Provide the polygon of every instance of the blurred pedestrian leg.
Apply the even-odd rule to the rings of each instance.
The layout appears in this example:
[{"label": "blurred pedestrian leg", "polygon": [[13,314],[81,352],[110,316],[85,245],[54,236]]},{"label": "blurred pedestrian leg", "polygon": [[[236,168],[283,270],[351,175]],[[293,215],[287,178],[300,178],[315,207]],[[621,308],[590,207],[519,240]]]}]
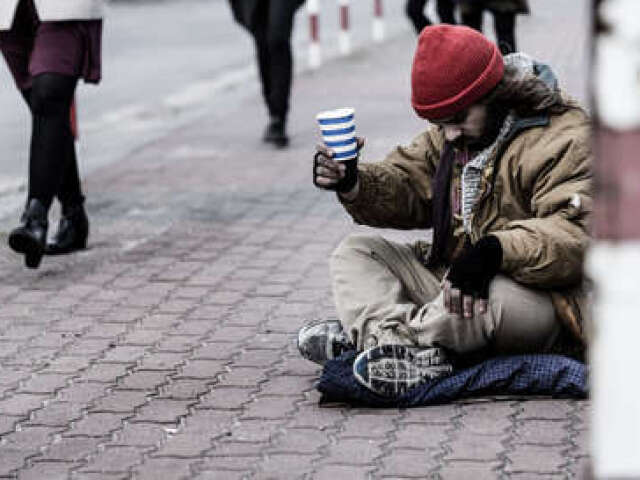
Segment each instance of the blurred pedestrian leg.
[{"label": "blurred pedestrian leg", "polygon": [[461,17],[462,23],[481,32],[483,31],[483,14],[486,9],[492,13],[494,21],[494,27],[498,44],[502,53],[505,54],[517,51],[517,46],[515,30],[516,26],[516,15],[529,13],[528,0],[459,0]]},{"label": "blurred pedestrian leg", "polygon": [[[0,31],[0,48],[18,87],[30,110],[32,117],[32,131],[30,148],[28,192],[26,206],[19,226],[9,234],[9,245],[15,251],[24,255],[27,267],[37,269],[44,253],[68,253],[86,247],[88,232],[88,221],[85,210],[70,119],[70,112],[78,80],[82,77],[86,82],[99,83],[101,75],[102,0],[69,0],[65,5],[37,0],[5,0],[16,4],[16,8],[7,10],[11,12],[12,18],[0,18],[0,25],[9,25],[10,29]],[[46,245],[48,225],[47,214],[54,198],[58,198],[62,207],[62,219],[50,245]]]},{"label": "blurred pedestrian leg", "polygon": [[[424,11],[428,0],[407,0],[405,10],[407,15],[413,24],[416,31],[419,35],[423,28],[432,24],[432,22],[426,15]],[[454,13],[455,3],[454,5],[454,0],[437,0],[437,12],[441,23],[456,24]]]},{"label": "blurred pedestrian leg", "polygon": [[254,40],[263,96],[267,107],[270,119],[263,137],[264,141],[282,147],[288,145],[288,137],[286,133],[286,124],[292,80],[293,64],[291,44],[291,38],[294,17],[297,10],[305,0],[230,0],[232,10],[237,21],[250,32]]}]

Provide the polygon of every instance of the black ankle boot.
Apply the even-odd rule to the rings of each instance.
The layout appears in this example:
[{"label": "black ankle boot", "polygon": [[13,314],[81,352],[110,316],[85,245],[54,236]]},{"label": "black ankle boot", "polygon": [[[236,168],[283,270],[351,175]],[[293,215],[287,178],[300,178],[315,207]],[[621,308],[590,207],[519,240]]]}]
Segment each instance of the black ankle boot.
[{"label": "black ankle boot", "polygon": [[272,117],[265,131],[263,136],[263,140],[268,143],[272,143],[278,147],[283,147],[287,146],[289,142],[289,138],[286,134],[285,127],[286,123],[284,119],[277,117]]},{"label": "black ankle boot", "polygon": [[89,231],[89,224],[86,212],[82,204],[67,206],[63,206],[62,212],[57,231],[50,242],[46,245],[46,254],[51,255],[57,255],[69,253],[86,248]]},{"label": "black ankle boot", "polygon": [[38,268],[45,250],[47,234],[48,224],[47,216],[48,210],[40,200],[34,198],[30,200],[21,218],[21,225],[13,230],[10,234],[8,240],[9,246],[15,251],[25,255],[25,263],[28,268]]}]

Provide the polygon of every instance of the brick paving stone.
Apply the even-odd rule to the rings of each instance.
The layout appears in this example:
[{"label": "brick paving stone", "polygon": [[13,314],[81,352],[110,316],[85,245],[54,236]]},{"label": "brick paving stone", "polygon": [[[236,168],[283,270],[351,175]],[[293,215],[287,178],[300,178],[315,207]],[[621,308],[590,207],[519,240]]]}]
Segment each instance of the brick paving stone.
[{"label": "brick paving stone", "polygon": [[231,371],[223,374],[219,380],[218,385],[228,387],[254,387],[258,384],[263,382],[266,378],[266,375],[263,369],[231,366]]},{"label": "brick paving stone", "polygon": [[571,403],[551,400],[533,400],[521,402],[520,406],[521,410],[517,416],[517,420],[539,419],[554,420],[564,420],[571,412],[572,408]]},{"label": "brick paving stone", "polygon": [[294,343],[294,339],[290,335],[281,333],[258,333],[251,337],[247,343],[246,341],[245,347],[247,350],[254,349],[265,349],[278,350],[280,351],[285,348],[290,344]]},{"label": "brick paving stone", "polygon": [[567,423],[559,420],[531,420],[523,422],[517,422],[512,443],[521,444],[532,444],[561,445],[566,444],[568,439]]},{"label": "brick paving stone", "polygon": [[335,465],[325,465],[318,468],[313,475],[314,480],[336,480],[340,479],[359,480],[368,480],[375,467],[371,466],[365,467],[365,466]]},{"label": "brick paving stone", "polygon": [[305,429],[292,429],[285,429],[277,439],[273,446],[269,448],[269,453],[291,453],[312,454],[316,453],[320,448],[329,444],[330,440],[329,434],[334,432],[328,430],[324,431],[320,431],[316,429],[309,428]]},{"label": "brick paving stone", "polygon": [[190,464],[193,460],[189,459],[169,458],[147,458],[142,465],[133,468],[136,480],[180,479],[191,476]]},{"label": "brick paving stone", "polygon": [[33,463],[24,469],[21,469],[19,473],[19,480],[67,480],[70,467],[70,464],[65,462],[46,462],[38,461],[40,462]]},{"label": "brick paving stone", "polygon": [[0,417],[0,436],[10,432],[14,431],[17,423],[21,420],[26,419],[26,416],[22,417],[18,416],[10,416],[3,414]]},{"label": "brick paving stone", "polygon": [[208,451],[206,455],[213,458],[212,463],[217,458],[224,457],[222,458],[237,457],[243,458],[250,457],[255,457],[258,453],[266,450],[269,445],[269,441],[259,442],[234,441],[229,439],[233,437],[225,437],[222,439],[214,442],[214,447],[212,450]]},{"label": "brick paving stone", "polygon": [[0,448],[12,449],[16,450],[35,451],[41,446],[43,446],[49,443],[53,440],[54,435],[60,432],[60,428],[35,426],[33,427],[25,427],[2,437],[2,443]]},{"label": "brick paving stone", "polygon": [[34,451],[26,451],[19,449],[0,447],[0,475],[5,476],[9,476],[14,471],[23,467],[25,464],[28,458],[36,454]]},{"label": "brick paving stone", "polygon": [[80,437],[63,438],[57,442],[52,444],[48,449],[37,458],[37,461],[53,461],[74,462],[87,456],[97,450],[99,444],[105,440],[100,438]]},{"label": "brick paving stone", "polygon": [[447,445],[452,451],[445,456],[445,460],[450,461],[459,460],[482,461],[491,461],[498,460],[498,456],[505,448],[502,443],[502,436],[483,435],[462,431],[456,433],[456,438],[452,440]]},{"label": "brick paving stone", "polygon": [[240,327],[224,325],[220,329],[216,330],[215,335],[215,340],[218,342],[227,342],[240,343],[245,341],[254,337],[256,332],[253,328],[247,327]]},{"label": "brick paving stone", "polygon": [[280,455],[272,455],[259,464],[259,471],[255,474],[254,478],[258,480],[275,479],[281,480],[296,479],[313,470],[312,464],[313,456],[303,455],[298,455],[282,454]]},{"label": "brick paving stone", "polygon": [[12,395],[7,398],[0,400],[0,411],[3,415],[16,416],[26,416],[30,412],[43,406],[43,402],[51,398],[49,395],[29,393],[25,393],[23,394],[16,394]]},{"label": "brick paving stone", "polygon": [[308,377],[314,380],[318,378],[321,372],[321,368],[320,366],[301,357],[296,347],[292,345],[291,347],[295,348],[295,353],[293,355],[288,355],[284,357],[285,361],[275,367],[276,373],[278,375],[287,376]]},{"label": "brick paving stone", "polygon": [[73,382],[72,384],[59,391],[58,394],[57,399],[61,401],[73,402],[77,403],[84,404],[101,396],[105,393],[105,385],[103,384],[91,382]]},{"label": "brick paving stone", "polygon": [[183,378],[195,379],[212,380],[216,378],[216,376],[226,372],[224,360],[187,360],[184,365],[179,367],[176,377]]},{"label": "brick paving stone", "polygon": [[147,392],[130,390],[116,390],[101,398],[93,402],[93,406],[91,408],[91,412],[133,412],[135,408],[139,407],[147,403],[149,400]]},{"label": "brick paving stone", "polygon": [[82,405],[69,402],[54,401],[49,403],[44,407],[33,412],[33,413],[28,423],[31,425],[36,425],[60,427],[66,427],[74,420],[79,419],[82,415]]},{"label": "brick paving stone", "polygon": [[79,370],[87,368],[90,364],[90,359],[83,357],[75,357],[61,356],[50,362],[46,369],[47,373],[75,373]]},{"label": "brick paving stone", "polygon": [[395,417],[382,415],[369,414],[359,415],[351,416],[344,421],[339,437],[344,438],[355,437],[376,438],[384,438],[387,433],[396,429],[394,422]]},{"label": "brick paving stone", "polygon": [[167,423],[175,424],[179,419],[187,414],[188,408],[194,402],[187,400],[153,399],[148,403],[141,407],[133,418],[130,419],[130,422],[142,422]]},{"label": "brick paving stone", "polygon": [[339,408],[319,407],[316,402],[307,402],[297,403],[297,414],[288,421],[287,426],[290,428],[315,428],[323,430],[335,427],[337,423],[344,421],[343,409]]},{"label": "brick paving stone", "polygon": [[148,354],[138,362],[138,366],[139,370],[176,370],[185,363],[189,355],[185,353],[157,352],[153,352]]},{"label": "brick paving stone", "polygon": [[88,472],[80,470],[74,470],[74,478],[77,478],[81,480],[128,480],[131,476],[127,473],[122,473],[100,472]]},{"label": "brick paving stone", "polygon": [[222,360],[229,360],[232,356],[241,353],[237,345],[233,343],[223,342],[208,342],[203,345],[195,349],[192,353],[192,358],[195,359]]},{"label": "brick paving stone", "polygon": [[250,419],[236,422],[230,427],[231,434],[230,439],[234,441],[251,442],[263,442],[270,441],[274,436],[278,434],[281,424],[281,420]]},{"label": "brick paving stone", "polygon": [[160,351],[184,353],[189,353],[200,344],[200,336],[196,335],[167,335],[161,342],[157,344],[155,348]]},{"label": "brick paving stone", "polygon": [[429,478],[428,473],[436,469],[440,465],[440,460],[433,458],[429,453],[422,450],[410,449],[393,449],[388,455],[380,459],[381,466],[375,473],[382,477],[401,478],[405,477],[422,478]]},{"label": "brick paving stone", "polygon": [[250,402],[252,398],[252,394],[256,390],[249,388],[224,388],[216,387],[210,392],[198,399],[198,403],[193,407],[197,409],[211,409],[234,410],[238,410],[242,408],[243,404]]},{"label": "brick paving stone", "polygon": [[183,399],[181,400],[191,399],[195,400],[202,395],[210,390],[211,388],[210,380],[196,379],[192,379],[183,379],[173,380],[168,384],[161,386],[159,390],[158,398],[162,398]]},{"label": "brick paving stone", "polygon": [[223,457],[217,456],[219,457],[212,457],[206,458],[200,463],[196,467],[199,471],[214,470],[224,471],[224,474],[221,473],[219,478],[227,478],[225,474],[232,471],[241,472],[248,472],[251,465],[257,463],[261,460],[259,456],[231,456]]},{"label": "brick paving stone", "polygon": [[140,329],[145,330],[158,330],[162,332],[178,324],[180,320],[178,316],[173,314],[155,314],[155,313],[147,316],[142,319],[139,323]]},{"label": "brick paving stone", "polygon": [[509,460],[505,469],[508,474],[523,473],[556,474],[561,473],[561,468],[566,462],[563,453],[555,446],[548,447],[537,445],[516,445],[514,451],[509,452],[507,456]]},{"label": "brick paving stone", "polygon": [[22,370],[16,369],[5,368],[2,366],[0,366],[0,386],[10,386],[12,387],[18,384],[18,382],[26,380],[30,378],[30,375]]},{"label": "brick paving stone", "polygon": [[128,373],[129,366],[125,364],[115,364],[96,362],[90,368],[82,372],[77,379],[79,381],[105,383],[114,384],[120,378],[125,377]]},{"label": "brick paving stone", "polygon": [[420,423],[436,423],[448,424],[451,418],[457,415],[454,405],[438,405],[434,406],[431,406],[419,408],[414,408],[403,410],[403,418],[399,420],[402,423],[411,423],[415,422]]},{"label": "brick paving stone", "polygon": [[470,479],[477,480],[493,480],[500,478],[498,470],[501,463],[491,462],[485,462],[455,461],[453,462],[447,462],[438,472],[440,478],[448,480],[466,480]]},{"label": "brick paving stone", "polygon": [[29,379],[21,383],[17,391],[19,393],[34,393],[39,394],[52,393],[66,386],[72,377],[70,374],[48,374],[40,375],[36,374]]},{"label": "brick paving stone", "polygon": [[162,371],[148,370],[138,370],[128,373],[130,374],[118,380],[118,388],[125,390],[139,390],[150,391],[163,384],[168,383],[168,377],[176,372],[169,370]]},{"label": "brick paving stone", "polygon": [[244,412],[241,419],[274,419],[285,418],[295,410],[295,404],[296,400],[302,400],[302,397],[291,396],[281,397],[265,397],[258,394],[253,401],[244,406]]},{"label": "brick paving stone", "polygon": [[71,429],[63,433],[64,437],[86,436],[93,437],[103,437],[122,427],[122,422],[129,415],[126,413],[122,414],[108,413],[89,413],[83,418],[74,423]]},{"label": "brick paving stone", "polygon": [[214,470],[206,470],[198,473],[193,476],[193,480],[222,480],[220,479],[229,480],[241,480],[246,477],[244,472],[240,471],[235,471],[212,469]]},{"label": "brick paving stone", "polygon": [[269,367],[280,361],[282,353],[276,350],[247,350],[241,351],[240,355],[233,358],[233,365],[236,367]]},{"label": "brick paving stone", "polygon": [[196,336],[200,338],[217,329],[219,327],[207,320],[199,320],[187,319],[175,327],[170,333],[170,335],[175,335]]},{"label": "brick paving stone", "polygon": [[260,394],[263,395],[286,396],[295,396],[313,388],[313,382],[315,379],[309,379],[285,375],[278,373],[279,376],[269,379],[260,385]]},{"label": "brick paving stone", "polygon": [[452,429],[452,425],[432,424],[419,424],[407,424],[402,426],[394,432],[395,439],[390,444],[390,448],[424,448],[435,449],[439,448],[441,444],[449,439],[447,431]]},{"label": "brick paving stone", "polygon": [[80,338],[74,340],[74,343],[65,350],[65,355],[70,356],[77,356],[81,357],[92,356],[98,356],[108,349],[113,342],[113,340],[109,338]]},{"label": "brick paving stone", "polygon": [[142,462],[143,456],[145,450],[133,447],[123,446],[108,446],[92,457],[90,461],[83,467],[79,471],[80,478],[85,477],[87,473],[96,472],[100,473],[115,472],[121,472],[125,473],[132,467]]},{"label": "brick paving stone", "polygon": [[186,430],[178,434],[169,437],[165,443],[156,451],[151,454],[152,457],[167,457],[196,458],[201,457],[204,452],[212,447],[211,441],[212,439],[209,434],[194,434]]},{"label": "brick paving stone", "polygon": [[233,305],[243,300],[244,296],[244,291],[234,291],[227,288],[227,285],[225,285],[226,290],[221,290],[210,292],[203,297],[203,304],[208,305]]},{"label": "brick paving stone", "polygon": [[386,438],[382,437],[377,439],[362,439],[358,438],[340,439],[338,444],[333,444],[328,447],[327,460],[324,460],[320,463],[332,464],[355,465],[367,465],[373,463],[374,459],[381,456],[383,452],[381,445],[386,442]]},{"label": "brick paving stone", "polygon": [[165,438],[167,433],[164,426],[158,424],[140,423],[131,423],[125,422],[122,429],[113,435],[112,445],[143,447],[157,447]]},{"label": "brick paving stone", "polygon": [[482,402],[482,403],[462,405],[462,412],[465,416],[459,420],[464,426],[465,431],[480,434],[488,434],[501,435],[512,425],[509,416],[515,414],[516,410],[511,402]]},{"label": "brick paving stone", "polygon": [[104,362],[121,363],[128,363],[135,362],[144,355],[149,347],[147,346],[133,346],[119,345],[107,351],[102,359]]}]

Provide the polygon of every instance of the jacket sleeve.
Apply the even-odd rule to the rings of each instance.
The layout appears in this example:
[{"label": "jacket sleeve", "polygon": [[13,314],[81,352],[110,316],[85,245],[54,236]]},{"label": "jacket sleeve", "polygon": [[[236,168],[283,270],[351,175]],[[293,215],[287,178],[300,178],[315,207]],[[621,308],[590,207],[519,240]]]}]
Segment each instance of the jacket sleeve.
[{"label": "jacket sleeve", "polygon": [[[508,222],[500,231],[490,232],[500,240],[503,251],[502,270],[512,276],[516,281],[541,288],[557,288],[575,284],[582,279],[584,258],[589,241],[588,227],[587,223],[592,204],[592,160],[588,125],[555,135],[541,148],[536,147],[531,149],[536,158],[523,156],[522,169],[515,175],[522,184],[523,192],[530,192],[530,208],[533,218]],[[532,171],[525,173],[527,163],[536,165]]]},{"label": "jacket sleeve", "polygon": [[435,166],[439,158],[438,137],[436,129],[431,129],[414,138],[410,145],[396,147],[382,162],[359,165],[359,174],[360,186],[358,195],[354,201],[349,203],[341,200],[345,208],[356,223],[375,227],[404,229],[431,228],[431,203],[432,195],[431,180],[435,172]]}]

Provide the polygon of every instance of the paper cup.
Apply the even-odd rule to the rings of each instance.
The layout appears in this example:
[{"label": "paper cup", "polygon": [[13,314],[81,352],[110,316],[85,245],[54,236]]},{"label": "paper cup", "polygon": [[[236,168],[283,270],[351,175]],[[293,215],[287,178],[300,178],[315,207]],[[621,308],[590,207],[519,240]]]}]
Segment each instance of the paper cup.
[{"label": "paper cup", "polygon": [[338,161],[344,161],[356,158],[358,154],[355,131],[354,108],[339,108],[341,109],[330,110],[322,112],[316,115],[316,120],[320,129],[324,144],[335,153],[334,159]]}]

